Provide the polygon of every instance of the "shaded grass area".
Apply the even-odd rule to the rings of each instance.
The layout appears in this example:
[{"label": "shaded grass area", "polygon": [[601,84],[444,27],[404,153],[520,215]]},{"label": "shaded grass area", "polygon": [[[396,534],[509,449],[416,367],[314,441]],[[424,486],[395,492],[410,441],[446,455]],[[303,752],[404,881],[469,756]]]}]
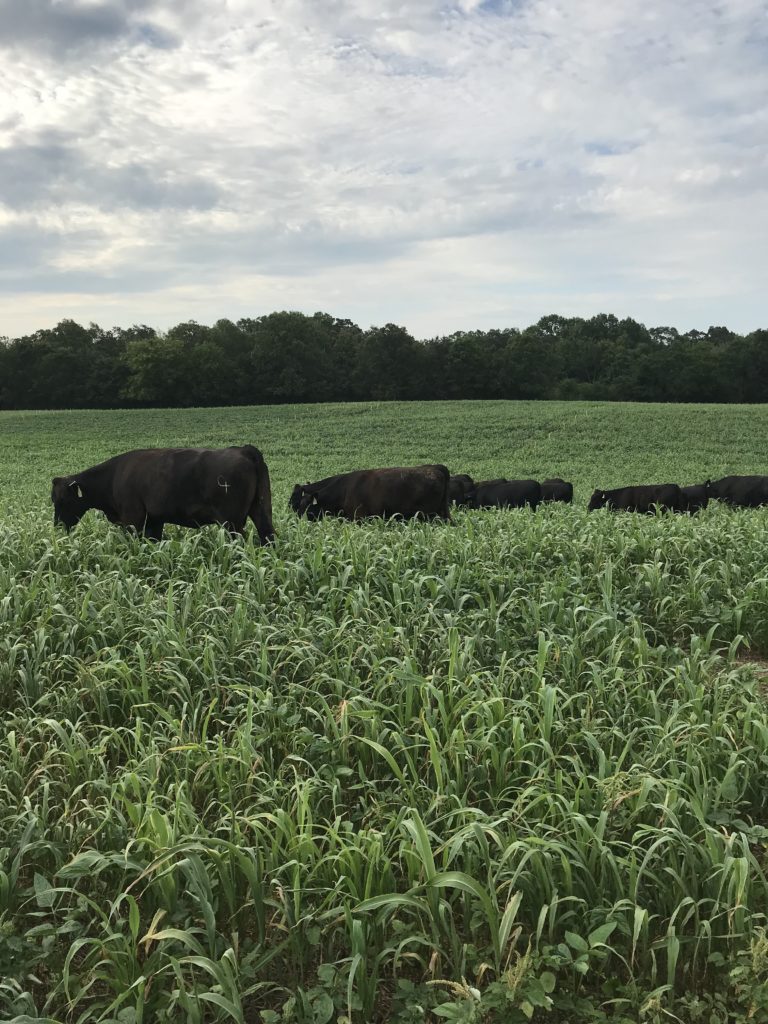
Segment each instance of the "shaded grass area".
[{"label": "shaded grass area", "polygon": [[[768,658],[768,512],[711,508],[696,518],[585,513],[590,486],[762,470],[751,410],[500,403],[20,415],[0,417],[4,515],[0,522],[0,743],[0,1008],[8,1019],[27,1013],[57,1020],[192,1021],[638,1020],[759,1018],[768,962],[765,940],[768,724],[759,659]],[[226,444],[248,441],[262,446],[272,471],[278,540],[274,550],[229,540],[223,532],[173,530],[161,545],[143,545],[90,515],[69,538],[54,534],[46,501],[50,476],[142,444]],[[576,482],[578,506],[515,512],[457,513],[454,524],[298,522],[283,508],[291,482],[331,470],[430,459],[481,475],[562,475]]]}]

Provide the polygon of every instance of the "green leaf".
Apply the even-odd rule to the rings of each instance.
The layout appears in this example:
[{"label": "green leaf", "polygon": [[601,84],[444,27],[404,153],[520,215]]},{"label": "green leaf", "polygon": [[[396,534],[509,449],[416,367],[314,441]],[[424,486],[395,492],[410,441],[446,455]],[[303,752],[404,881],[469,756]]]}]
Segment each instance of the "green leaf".
[{"label": "green leaf", "polygon": [[503,954],[506,950],[514,922],[522,900],[522,891],[517,891],[507,905],[502,915],[498,936],[499,953]]},{"label": "green leaf", "polygon": [[588,940],[590,948],[604,944],[607,939],[613,932],[617,926],[617,921],[608,922],[591,932],[588,937]]},{"label": "green leaf", "polygon": [[453,1002],[449,1003],[444,1003],[437,1006],[432,1009],[431,1014],[451,1020],[459,1020],[462,1014],[462,1007]]},{"label": "green leaf", "polygon": [[414,813],[412,818],[405,821],[404,826],[411,836],[422,863],[425,873],[427,882],[431,881],[436,875],[436,869],[428,833],[422,820],[418,813]]},{"label": "green leaf", "polygon": [[203,956],[203,950],[200,944],[189,931],[175,928],[165,928],[152,934],[152,940],[156,942],[167,940],[176,940],[182,943],[189,948],[196,952],[199,956]]},{"label": "green leaf", "polygon": [[244,1019],[241,1011],[231,1001],[216,993],[211,992],[198,993],[197,998],[211,1003],[218,1006],[230,1015],[229,1016],[239,1024],[244,1024]]},{"label": "green leaf", "polygon": [[570,931],[566,931],[565,936],[566,941],[570,947],[580,953],[587,952],[589,948],[588,944],[582,937],[575,933]]},{"label": "green leaf", "polygon": [[368,745],[382,757],[384,758],[395,776],[402,785],[406,785],[405,779],[399,766],[390,752],[380,744],[366,737],[361,736],[360,741]]},{"label": "green leaf", "polygon": [[140,925],[140,914],[137,902],[134,898],[129,896],[129,926],[133,942],[136,943]]},{"label": "green leaf", "polygon": [[314,1002],[313,1008],[315,1024],[328,1024],[334,1016],[335,1012],[334,1002],[328,993],[322,992]]},{"label": "green leaf", "polygon": [[552,972],[546,971],[540,975],[539,980],[545,993],[549,993],[553,992],[556,986],[556,977]]},{"label": "green leaf", "polygon": [[108,863],[107,858],[98,851],[94,850],[87,850],[78,854],[58,871],[58,876],[62,879],[72,880],[96,873]]},{"label": "green leaf", "polygon": [[551,1001],[544,991],[540,979],[532,978],[525,985],[524,990],[528,999],[534,1006],[545,1007],[549,1005]]},{"label": "green leaf", "polygon": [[325,985],[330,986],[334,983],[336,977],[337,971],[336,967],[332,964],[325,963],[318,966],[316,973],[319,981]]},{"label": "green leaf", "polygon": [[648,916],[648,911],[636,905],[634,913],[633,936],[633,955],[642,928]]},{"label": "green leaf", "polygon": [[50,882],[41,874],[36,872],[34,876],[34,888],[37,905],[42,908],[49,908],[53,906],[55,898],[55,893],[52,888]]},{"label": "green leaf", "polygon": [[361,902],[354,909],[356,913],[367,913],[380,908],[395,909],[398,907],[407,907],[415,910],[419,910],[423,909],[423,903],[411,895],[405,894],[394,894],[390,893],[377,896]]},{"label": "green leaf", "polygon": [[680,948],[680,942],[673,930],[666,937],[667,965],[667,983],[670,987],[674,987],[678,959]]}]

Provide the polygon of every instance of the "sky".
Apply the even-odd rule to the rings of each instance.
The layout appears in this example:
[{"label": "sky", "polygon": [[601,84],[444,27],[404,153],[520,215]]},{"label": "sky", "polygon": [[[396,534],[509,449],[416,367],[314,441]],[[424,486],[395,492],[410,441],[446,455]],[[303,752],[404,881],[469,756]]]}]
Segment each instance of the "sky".
[{"label": "sky", "polygon": [[723,324],[741,332],[768,326],[768,0],[267,0],[0,0],[0,335],[17,336],[69,318],[106,327],[146,323],[161,329],[191,318],[204,324],[285,309],[329,312],[367,326],[396,321],[420,338],[469,328],[522,327],[549,313],[586,316],[606,312],[685,330]]}]

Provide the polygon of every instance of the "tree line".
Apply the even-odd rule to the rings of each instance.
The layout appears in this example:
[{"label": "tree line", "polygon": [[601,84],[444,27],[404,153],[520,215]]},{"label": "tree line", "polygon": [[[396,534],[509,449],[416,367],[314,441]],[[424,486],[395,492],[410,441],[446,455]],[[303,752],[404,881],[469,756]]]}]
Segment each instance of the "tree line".
[{"label": "tree line", "polygon": [[636,321],[602,313],[589,319],[549,315],[530,327],[456,332],[446,336],[417,341],[405,328],[392,324],[363,330],[351,321],[323,313],[276,312],[256,318],[221,320],[209,327],[190,320],[161,333],[146,325],[109,329],[63,320],[56,327],[0,342],[0,409],[25,409],[204,406],[374,400],[535,399],[688,402],[764,402],[768,397],[768,329],[740,336],[724,327],[681,333],[672,327],[648,327]]}]

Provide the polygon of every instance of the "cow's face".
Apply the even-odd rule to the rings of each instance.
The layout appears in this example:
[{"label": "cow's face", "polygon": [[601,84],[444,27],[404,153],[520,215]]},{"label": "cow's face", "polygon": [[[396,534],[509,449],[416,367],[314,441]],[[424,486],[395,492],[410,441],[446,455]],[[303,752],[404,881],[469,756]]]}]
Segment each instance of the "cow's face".
[{"label": "cow's face", "polygon": [[298,514],[301,516],[307,515],[312,519],[317,518],[317,514],[313,514],[313,508],[316,503],[316,495],[305,490],[299,502]]},{"label": "cow's face", "polygon": [[[298,516],[304,516],[314,503],[316,499],[315,495],[304,486],[298,484],[294,486],[289,502],[289,505]],[[310,519],[312,517],[310,512]]]},{"label": "cow's face", "polygon": [[78,482],[68,477],[54,477],[52,483],[51,499],[54,506],[54,524],[64,526],[68,533],[78,523],[89,507]]},{"label": "cow's face", "polygon": [[474,488],[474,482],[470,476],[462,474],[450,477],[449,484],[449,498],[458,505],[465,504],[469,493]]},{"label": "cow's face", "polygon": [[289,506],[295,513],[300,514],[299,511],[304,488],[300,485],[296,484],[293,489],[289,501]]},{"label": "cow's face", "polygon": [[600,490],[595,490],[593,493],[588,506],[588,510],[591,511],[605,507],[606,501],[606,495],[604,491]]}]

